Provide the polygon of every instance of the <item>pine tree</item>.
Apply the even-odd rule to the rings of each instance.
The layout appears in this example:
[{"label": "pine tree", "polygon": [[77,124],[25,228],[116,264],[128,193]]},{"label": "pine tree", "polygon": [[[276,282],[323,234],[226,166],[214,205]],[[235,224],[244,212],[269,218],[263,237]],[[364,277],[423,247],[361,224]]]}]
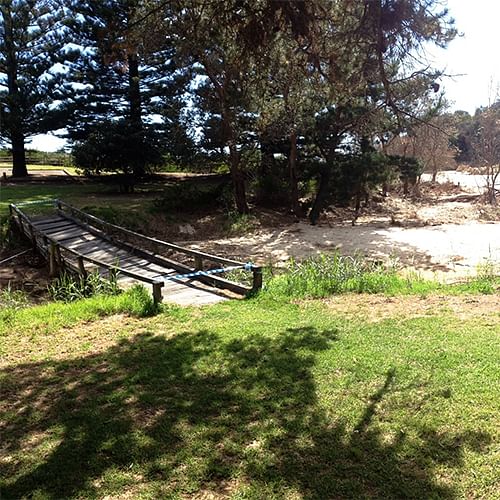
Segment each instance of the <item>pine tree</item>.
[{"label": "pine tree", "polygon": [[[177,94],[182,94],[186,82],[182,74],[173,76],[176,69],[172,62],[174,50],[168,36],[165,20],[155,11],[147,10],[148,5],[137,0],[88,0],[72,2],[71,8],[75,20],[72,25],[74,43],[80,47],[80,57],[68,67],[67,98],[64,103],[69,139],[76,142],[84,140],[100,128],[101,123],[112,120],[127,120],[129,129],[139,133],[142,129],[146,138],[151,127],[163,135],[172,128],[171,118],[178,110]],[[178,127],[178,137],[185,141],[186,150],[191,146],[188,135],[182,134]],[[134,171],[138,177],[144,172],[145,164],[141,167],[136,161]],[[148,124],[154,115],[157,119],[152,125]],[[182,147],[174,143],[173,149]]]},{"label": "pine tree", "polygon": [[12,175],[18,177],[27,175],[25,152],[25,141],[32,135],[45,132],[58,126],[51,120],[54,109],[52,105],[62,79],[57,65],[64,59],[64,38],[63,13],[54,0],[0,0],[0,138],[11,144],[13,159]]}]

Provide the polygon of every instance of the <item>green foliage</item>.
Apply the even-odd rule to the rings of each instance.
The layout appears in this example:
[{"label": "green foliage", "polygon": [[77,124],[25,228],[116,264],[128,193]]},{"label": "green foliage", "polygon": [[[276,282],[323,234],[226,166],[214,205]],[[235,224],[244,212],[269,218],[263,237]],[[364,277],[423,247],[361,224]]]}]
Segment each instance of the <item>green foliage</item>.
[{"label": "green foliage", "polygon": [[145,317],[155,315],[159,310],[159,306],[154,303],[152,296],[143,285],[137,284],[127,290],[127,292],[121,295],[121,299],[119,302],[119,306],[122,311],[137,317]]},{"label": "green foliage", "polygon": [[162,197],[154,200],[152,210],[155,212],[167,212],[181,210],[187,211],[199,208],[203,208],[219,206],[224,206],[227,198],[226,192],[227,184],[227,178],[221,179],[223,180],[194,182],[186,181],[168,186],[163,191]]},{"label": "green foliage", "polygon": [[307,297],[314,298],[326,297],[330,295],[348,293],[364,293],[373,294],[382,293],[390,295],[407,294],[413,294],[424,295],[428,293],[440,291],[448,293],[492,293],[500,286],[500,278],[496,275],[479,275],[463,283],[452,285],[443,284],[436,281],[427,280],[414,273],[409,273],[405,276],[401,275],[395,266],[370,262],[361,255],[345,256],[335,253],[330,255],[323,254],[317,257],[311,257],[300,263],[292,260],[284,272],[275,276],[266,283],[262,295],[279,298]]},{"label": "green foliage", "polygon": [[109,223],[124,227],[133,230],[144,230],[148,222],[147,215],[140,211],[131,211],[129,206],[106,205],[100,206],[91,205],[82,207],[83,211],[103,220]]},{"label": "green foliage", "polygon": [[53,103],[63,86],[61,72],[56,70],[56,65],[64,61],[67,55],[64,50],[66,30],[62,22],[63,10],[58,2],[51,0],[23,0],[15,1],[10,0],[0,2],[0,122],[0,143],[4,140],[11,144],[14,158],[13,165],[13,175],[22,176],[27,175],[25,159],[25,138],[31,135],[57,129],[62,126]]},{"label": "green foliage", "polygon": [[88,274],[86,278],[80,275],[75,275],[65,272],[59,277],[52,281],[48,286],[48,291],[50,296],[53,300],[65,302],[71,302],[98,295],[116,295],[120,292],[117,283],[116,274],[111,273],[109,278],[104,278],[96,271]]},{"label": "green foliage", "polygon": [[74,146],[73,153],[75,166],[83,170],[85,175],[98,175],[105,172],[116,172],[131,178],[137,178],[144,174],[146,170],[152,170],[162,165],[164,160],[157,136],[150,128],[138,129],[130,120],[120,120],[113,122],[106,122],[95,127],[88,137]]},{"label": "green foliage", "polygon": [[29,302],[26,293],[21,290],[14,290],[9,283],[7,287],[0,289],[0,310],[11,309],[17,310],[28,306]]},{"label": "green foliage", "polygon": [[236,211],[232,210],[227,213],[227,220],[225,225],[227,232],[233,235],[245,235],[252,231],[256,227],[257,219],[253,216],[249,214],[241,214]]}]

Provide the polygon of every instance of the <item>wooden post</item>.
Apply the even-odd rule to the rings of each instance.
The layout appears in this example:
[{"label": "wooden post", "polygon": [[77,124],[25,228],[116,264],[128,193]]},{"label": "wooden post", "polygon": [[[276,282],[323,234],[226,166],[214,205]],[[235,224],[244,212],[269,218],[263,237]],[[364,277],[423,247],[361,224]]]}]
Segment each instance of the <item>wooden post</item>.
[{"label": "wooden post", "polygon": [[161,290],[164,285],[163,281],[158,281],[152,284],[153,291],[153,300],[155,305],[161,303],[162,301],[162,290]]},{"label": "wooden post", "polygon": [[49,276],[54,278],[57,274],[57,268],[56,249],[56,245],[55,243],[51,241],[48,248],[49,252]]},{"label": "wooden post", "polygon": [[56,266],[58,270],[62,270],[64,267],[64,261],[61,254],[60,245],[55,243]]},{"label": "wooden post", "polygon": [[255,267],[255,265],[252,269],[253,273],[253,281],[252,292],[256,292],[262,288],[263,281],[262,274],[262,267]]},{"label": "wooden post", "polygon": [[84,264],[84,260],[82,256],[78,256],[77,259],[77,260],[79,271],[84,280],[85,279],[87,278],[87,273]]},{"label": "wooden post", "polygon": [[195,270],[198,271],[203,269],[203,260],[201,256],[197,255],[195,255]]},{"label": "wooden post", "polygon": [[18,223],[21,235],[22,234],[24,234],[24,231],[23,220],[20,214],[18,214]]},{"label": "wooden post", "polygon": [[33,248],[33,252],[36,252],[37,248],[37,245],[36,236],[33,228],[34,227],[30,225],[30,230],[31,240]]}]

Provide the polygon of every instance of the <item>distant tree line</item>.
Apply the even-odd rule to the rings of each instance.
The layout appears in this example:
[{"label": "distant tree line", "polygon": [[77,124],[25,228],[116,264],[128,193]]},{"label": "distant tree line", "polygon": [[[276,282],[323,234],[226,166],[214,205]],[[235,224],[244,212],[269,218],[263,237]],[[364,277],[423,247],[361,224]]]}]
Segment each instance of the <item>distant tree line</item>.
[{"label": "distant tree line", "polygon": [[[442,74],[418,59],[423,47],[433,43],[443,47],[457,34],[451,18],[438,0],[319,0],[305,1],[241,0],[0,0],[0,139],[11,146],[14,176],[26,176],[25,140],[36,133],[63,131],[72,146],[75,161],[88,175],[117,170],[135,182],[167,161],[184,168],[227,166],[231,177],[235,207],[241,213],[248,213],[248,186],[256,203],[287,206],[298,216],[308,215],[313,224],[330,202],[359,204],[369,191],[397,176],[411,181],[429,160],[415,152],[391,152],[390,142],[419,133],[434,137],[432,132],[446,128],[439,120],[445,103],[437,82]],[[300,202],[305,193],[312,194],[309,207]]]}]

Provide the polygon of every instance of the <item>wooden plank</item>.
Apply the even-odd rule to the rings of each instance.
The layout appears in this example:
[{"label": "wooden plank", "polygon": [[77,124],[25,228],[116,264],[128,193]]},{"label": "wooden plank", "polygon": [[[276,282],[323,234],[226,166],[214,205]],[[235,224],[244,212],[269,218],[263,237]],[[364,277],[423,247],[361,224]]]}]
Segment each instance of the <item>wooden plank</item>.
[{"label": "wooden plank", "polygon": [[52,232],[47,233],[43,233],[45,234],[51,238],[58,241],[72,237],[77,236],[84,234],[88,234],[89,233],[85,233],[79,228],[66,228],[68,229],[64,229]]},{"label": "wooden plank", "polygon": [[132,260],[122,267],[128,269],[135,269],[147,272],[159,277],[168,274],[180,274],[171,268],[167,268],[162,266],[157,265],[154,263],[146,261],[139,262],[135,260]]},{"label": "wooden plank", "polygon": [[89,233],[85,233],[74,236],[71,236],[67,238],[63,238],[58,240],[63,247],[70,248],[74,245],[77,245],[84,242],[88,242],[93,241],[97,239],[96,237]]},{"label": "wooden plank", "polygon": [[58,233],[61,233],[67,231],[72,231],[79,230],[79,228],[74,226],[68,225],[64,225],[66,226],[61,226],[52,228],[47,230],[36,228],[39,231],[48,236],[52,237]]},{"label": "wooden plank", "polygon": [[62,221],[49,224],[41,226],[34,226],[36,227],[40,230],[44,232],[53,231],[53,230],[62,228],[67,227],[78,227],[78,225],[66,220],[62,220]]},{"label": "wooden plank", "polygon": [[[106,249],[96,249],[90,252],[86,252],[83,254],[85,257],[101,261],[108,266],[117,267],[121,267],[119,264],[119,259],[116,253],[110,251]],[[129,271],[135,273],[135,271],[127,269]],[[135,274],[140,274],[139,272]]]},{"label": "wooden plank", "polygon": [[46,217],[39,219],[33,219],[32,221],[33,225],[37,227],[52,223],[59,221],[66,221],[69,220],[64,217],[65,216],[58,215],[53,215],[55,216]]},{"label": "wooden plank", "polygon": [[85,241],[79,244],[74,245],[71,249],[76,251],[85,255],[89,255],[93,252],[97,250],[105,250],[111,253],[117,253],[118,249],[112,245],[98,238],[94,240]]},{"label": "wooden plank", "polygon": [[48,223],[38,224],[34,224],[34,227],[38,228],[40,230],[44,231],[44,232],[52,229],[53,228],[68,226],[73,225],[77,225],[71,221],[69,221],[66,219],[60,219],[60,220]]}]

